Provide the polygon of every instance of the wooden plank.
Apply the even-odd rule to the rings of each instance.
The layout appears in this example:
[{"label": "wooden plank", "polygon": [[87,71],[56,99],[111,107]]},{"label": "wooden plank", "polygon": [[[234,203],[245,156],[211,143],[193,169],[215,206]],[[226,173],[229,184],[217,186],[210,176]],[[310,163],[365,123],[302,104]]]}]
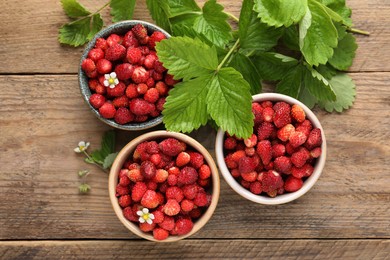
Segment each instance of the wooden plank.
[{"label": "wooden plank", "polygon": [[[72,152],[79,140],[91,141],[91,150],[98,148],[102,133],[109,128],[101,122],[88,110],[79,93],[76,75],[38,76],[0,76],[0,89],[7,90],[0,93],[0,196],[5,203],[0,203],[0,239],[64,239],[87,238],[137,238],[123,227],[111,209],[107,189],[107,176],[92,166],[84,163],[81,156]],[[390,171],[389,119],[390,91],[386,83],[390,81],[390,73],[357,73],[352,75],[358,87],[357,99],[353,109],[341,114],[332,114],[316,111],[323,125],[328,142],[328,158],[323,174],[314,188],[299,200],[285,205],[275,206],[257,205],[240,197],[221,179],[221,198],[215,214],[207,225],[193,237],[198,238],[390,238]],[[83,196],[78,194],[77,187],[79,182],[77,172],[83,169],[90,169],[93,173],[88,180],[93,189],[90,195]],[[201,142],[213,153],[214,133],[210,128],[204,128],[191,134]],[[118,149],[140,133],[118,131]]]},{"label": "wooden plank", "polygon": [[[34,0],[26,1],[21,4],[17,1],[6,1],[0,1],[0,8],[3,12],[3,16],[0,22],[0,70],[0,74],[35,73],[77,73],[79,61],[83,48],[73,48],[60,45],[57,40],[59,27],[67,21],[59,1],[47,1]],[[357,28],[372,32],[370,37],[358,36],[359,47],[355,61],[351,71],[390,71],[390,63],[385,61],[390,60],[390,47],[388,43],[390,39],[389,17],[390,5],[387,0],[380,0],[373,2],[361,0],[351,0],[347,3],[352,7],[354,22]],[[145,1],[137,1],[134,18],[148,21],[152,21],[145,6]],[[241,1],[221,0],[217,2],[225,6],[225,10],[239,16]],[[107,1],[101,0],[96,1],[80,1],[95,11]],[[110,24],[109,9],[104,9],[103,14],[106,24]]]},{"label": "wooden plank", "polygon": [[0,258],[5,259],[16,259],[20,260],[29,259],[125,259],[231,259],[284,259],[288,260],[297,259],[325,259],[382,260],[389,259],[390,249],[390,240],[270,240],[209,240],[205,241],[188,239],[175,243],[153,243],[145,241],[129,241],[123,240],[109,241],[20,241],[0,242]]}]

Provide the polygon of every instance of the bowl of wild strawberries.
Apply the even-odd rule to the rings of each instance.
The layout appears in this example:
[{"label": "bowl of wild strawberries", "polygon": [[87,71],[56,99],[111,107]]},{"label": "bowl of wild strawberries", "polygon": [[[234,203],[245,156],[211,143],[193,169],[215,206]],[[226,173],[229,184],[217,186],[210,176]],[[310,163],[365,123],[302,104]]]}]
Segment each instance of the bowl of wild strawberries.
[{"label": "bowl of wild strawberries", "polygon": [[248,139],[242,139],[231,136],[220,129],[217,134],[216,143],[216,155],[219,168],[225,180],[236,192],[245,198],[261,204],[280,204],[289,202],[298,198],[310,190],[322,173],[326,157],[326,142],[323,129],[318,119],[308,107],[294,98],[280,94],[272,93],[253,95],[252,110],[254,117],[254,125],[253,134]]},{"label": "bowl of wild strawberries", "polygon": [[120,221],[133,233],[143,238],[153,241],[170,242],[180,240],[193,234],[203,227],[211,217],[216,207],[219,198],[220,186],[218,171],[212,157],[202,145],[192,138],[183,134],[164,131],[154,131],[142,135],[134,139],[120,151],[111,168],[109,179],[109,196],[115,212]]},{"label": "bowl of wild strawberries", "polygon": [[97,33],[87,46],[81,58],[79,72],[79,83],[83,97],[86,102],[95,115],[104,122],[113,127],[125,130],[140,130],[152,127],[162,122],[161,112],[169,91],[176,82],[159,61],[155,49],[155,43],[170,37],[168,33],[157,26],[147,22],[136,20],[130,20],[113,24]]}]

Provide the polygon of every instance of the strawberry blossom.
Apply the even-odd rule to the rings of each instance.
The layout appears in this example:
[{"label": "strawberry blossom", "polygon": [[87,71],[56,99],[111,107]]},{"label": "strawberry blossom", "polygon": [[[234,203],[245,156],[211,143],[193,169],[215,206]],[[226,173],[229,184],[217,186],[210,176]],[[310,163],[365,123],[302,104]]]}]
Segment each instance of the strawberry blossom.
[{"label": "strawberry blossom", "polygon": [[119,83],[119,79],[118,81],[117,76],[115,72],[111,72],[110,74],[105,74],[104,76],[105,78],[104,83],[103,81],[105,87],[115,88],[115,86]]},{"label": "strawberry blossom", "polygon": [[155,214],[149,213],[149,208],[144,208],[141,210],[137,211],[137,215],[141,217],[139,217],[139,222],[141,223],[145,223],[151,224],[153,223],[154,215]]}]

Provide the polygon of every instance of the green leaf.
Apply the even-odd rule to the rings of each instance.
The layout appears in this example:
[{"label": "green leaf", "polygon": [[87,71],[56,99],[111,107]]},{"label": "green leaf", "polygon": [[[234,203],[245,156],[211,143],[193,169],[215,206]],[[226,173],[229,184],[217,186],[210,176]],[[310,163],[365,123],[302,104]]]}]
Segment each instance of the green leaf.
[{"label": "green leaf", "polygon": [[169,20],[170,15],[169,10],[169,6],[167,1],[146,0],[147,7],[151,16],[158,26],[162,27],[165,30],[169,33],[171,33],[171,24]]},{"label": "green leaf", "polygon": [[271,80],[273,81],[282,79],[290,69],[294,67],[298,64],[297,60],[291,57],[276,53],[266,52],[262,53],[257,53],[252,58],[253,63],[257,69],[262,79],[267,80]]},{"label": "green leaf", "polygon": [[[185,25],[191,27],[192,27],[195,22],[195,21],[200,15],[201,14],[193,13],[188,13],[186,14],[181,15],[173,17],[172,17],[169,19],[172,26],[175,25]],[[173,34],[175,36],[179,36],[177,35]]]},{"label": "green leaf", "polygon": [[276,91],[279,93],[291,96],[291,97],[298,98],[301,88],[303,84],[303,70],[302,65],[298,65],[288,71],[282,79],[276,86]]},{"label": "green leaf", "polygon": [[235,135],[240,138],[247,138],[253,133],[253,115],[251,111],[251,97],[249,84],[245,81],[239,72],[230,67],[226,67],[219,70],[208,83],[209,90],[207,96],[207,110],[211,116],[220,127],[231,135]]},{"label": "green leaf", "polygon": [[190,13],[191,12],[200,12],[201,10],[197,4],[194,0],[168,0],[168,2],[170,13],[170,17],[173,17],[181,15]]},{"label": "green leaf", "polygon": [[299,34],[298,29],[296,25],[294,25],[284,29],[284,32],[282,36],[281,35],[281,39],[286,46],[292,50],[297,51],[301,50],[300,49],[299,44]]},{"label": "green leaf", "polygon": [[169,94],[164,105],[163,116],[163,121],[166,127],[169,131],[184,132],[190,132],[207,123],[208,118],[206,102],[206,98],[208,90],[208,83],[211,79],[212,75],[213,74],[209,73],[194,79],[178,83],[169,93]]},{"label": "green leaf", "polygon": [[279,28],[271,27],[267,26],[266,24],[261,22],[257,15],[253,10],[253,0],[244,0],[242,5],[239,22],[239,30],[240,46],[242,49],[266,51],[270,49],[276,45],[278,40],[281,36],[283,31]]},{"label": "green leaf", "polygon": [[335,68],[339,70],[346,70],[352,65],[353,59],[354,59],[356,50],[358,46],[357,46],[355,38],[351,33],[347,33],[345,37],[340,40],[337,47],[334,51],[334,55],[329,59],[329,63]]},{"label": "green leaf", "polygon": [[337,47],[338,39],[337,31],[331,19],[321,4],[314,0],[309,0],[309,6],[305,16],[300,23],[299,29],[300,35],[300,48],[307,62],[311,65],[317,66],[320,64],[325,64],[333,54],[333,48]]},{"label": "green leaf", "polygon": [[76,18],[86,16],[92,13],[89,12],[89,11],[76,0],[61,0],[61,2],[63,9],[67,16],[71,17],[72,18]]},{"label": "green leaf", "polygon": [[85,183],[79,185],[79,189],[80,193],[88,193],[91,189],[90,185],[89,185]]},{"label": "green leaf", "polygon": [[328,65],[318,65],[320,66],[316,67],[316,70],[328,80],[334,76],[335,76],[337,72],[334,68],[327,64]]},{"label": "green leaf", "polygon": [[124,20],[128,20],[132,19],[136,1],[134,0],[110,0],[110,5],[111,9],[110,13],[112,16],[112,22],[116,22]]},{"label": "green leaf", "polygon": [[87,39],[90,40],[94,37],[94,35],[102,29],[103,25],[103,21],[99,13],[92,15],[92,19],[89,35],[88,33]]},{"label": "green leaf", "polygon": [[312,95],[306,87],[302,87],[300,92],[299,95],[298,99],[303,103],[309,108],[312,109],[315,105],[317,103],[317,99]]},{"label": "green leaf", "polygon": [[291,25],[300,21],[305,14],[307,9],[307,0],[255,0],[254,10],[259,13],[259,16],[263,22],[267,23],[270,26],[280,27],[284,25],[287,27]]},{"label": "green leaf", "polygon": [[[90,155],[93,161],[94,162],[102,165],[104,161],[105,155],[104,157],[101,151],[102,150],[96,150],[94,151],[90,154]],[[88,163],[90,163],[89,161]]]},{"label": "green leaf", "polygon": [[232,38],[230,25],[227,23],[228,15],[223,12],[223,6],[216,3],[216,0],[208,0],[204,5],[202,9],[203,12],[201,16],[197,17],[193,26],[196,31],[202,34],[209,40],[214,44],[220,47],[224,47]]},{"label": "green leaf", "polygon": [[89,158],[85,158],[84,160],[85,162],[90,164],[94,164],[96,162],[94,160]]},{"label": "green leaf", "polygon": [[103,165],[102,165],[104,169],[110,168],[112,165],[115,159],[118,154],[118,152],[114,153],[112,153],[106,156],[103,162]]},{"label": "green leaf", "polygon": [[91,17],[86,17],[84,18],[64,25],[60,28],[59,33],[59,39],[60,43],[71,45],[75,47],[85,44],[88,40],[89,32],[90,34],[90,29]]},{"label": "green leaf", "polygon": [[320,107],[324,108],[326,111],[331,112],[335,111],[340,112],[351,107],[355,99],[356,92],[355,85],[350,77],[345,73],[339,73],[328,81],[330,82],[337,98],[336,101],[320,101],[319,103]]},{"label": "green leaf", "polygon": [[215,70],[218,65],[218,60],[215,48],[209,46],[198,39],[192,39],[188,37],[172,37],[156,44],[156,48],[159,59],[168,70],[170,74],[174,75],[175,79],[180,79],[187,80],[201,75],[208,74],[210,70]]},{"label": "green leaf", "polygon": [[330,9],[336,13],[343,19],[343,23],[349,27],[353,26],[352,25],[352,21],[351,16],[352,12],[350,8],[346,6],[345,0],[323,0],[319,1],[322,2],[326,7]]},{"label": "green leaf", "polygon": [[236,52],[232,57],[231,61],[229,62],[229,66],[233,67],[234,68],[241,73],[244,79],[248,82],[250,86],[250,90],[251,94],[258,94],[261,90],[262,89],[261,82],[261,77],[257,69],[253,64],[251,60],[246,56],[240,53],[241,52]]},{"label": "green leaf", "polygon": [[179,23],[180,24],[173,24],[172,27],[172,31],[173,35],[178,36],[186,36],[190,38],[196,38],[210,46],[214,45],[204,36],[205,35],[200,34],[193,29],[191,25],[191,27],[187,25]]},{"label": "green leaf", "polygon": [[307,65],[305,71],[304,69],[304,74],[305,86],[315,98],[321,101],[323,100],[332,101],[336,100],[336,95],[330,84],[327,79],[316,70],[308,66]]},{"label": "green leaf", "polygon": [[101,146],[101,150],[100,150],[104,158],[115,151],[115,131],[111,130],[106,132],[105,132],[102,138]]}]

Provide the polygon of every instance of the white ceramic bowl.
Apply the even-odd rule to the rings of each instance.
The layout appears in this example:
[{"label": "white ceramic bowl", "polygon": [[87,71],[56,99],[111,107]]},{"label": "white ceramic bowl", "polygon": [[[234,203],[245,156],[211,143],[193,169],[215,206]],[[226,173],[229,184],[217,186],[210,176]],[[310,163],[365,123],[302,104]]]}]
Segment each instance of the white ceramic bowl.
[{"label": "white ceramic bowl", "polygon": [[254,194],[248,190],[241,186],[241,184],[236,181],[231,174],[225,163],[223,146],[225,133],[223,130],[219,129],[216,138],[216,142],[215,146],[217,162],[220,171],[223,177],[233,190],[243,197],[256,203],[272,205],[287,203],[292,201],[300,197],[310,190],[317,181],[321,174],[325,164],[327,149],[324,131],[318,119],[312,111],[305,105],[299,101],[291,97],[285,95],[274,93],[266,93],[255,95],[252,98],[254,102],[260,102],[268,100],[273,102],[278,101],[283,101],[290,104],[298,104],[304,109],[307,119],[311,121],[313,127],[321,129],[322,139],[322,146],[321,144],[322,154],[316,161],[312,175],[305,180],[302,187],[297,191],[280,195],[273,198],[267,196]]}]

